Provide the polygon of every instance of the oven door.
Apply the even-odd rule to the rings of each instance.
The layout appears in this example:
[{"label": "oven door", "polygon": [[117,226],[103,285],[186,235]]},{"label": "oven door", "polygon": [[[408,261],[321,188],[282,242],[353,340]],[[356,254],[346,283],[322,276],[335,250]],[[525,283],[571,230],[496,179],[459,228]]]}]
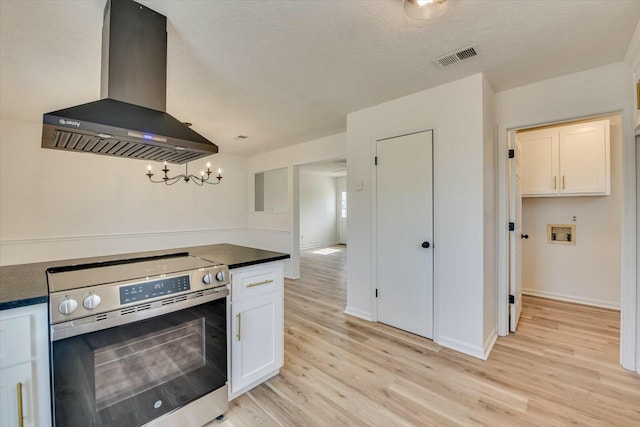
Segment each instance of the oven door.
[{"label": "oven door", "polygon": [[52,338],[52,395],[55,427],[95,426],[140,426],[181,407],[225,385],[227,376],[226,297],[222,298],[167,313],[168,307],[156,309],[163,314],[141,320],[62,339]]}]

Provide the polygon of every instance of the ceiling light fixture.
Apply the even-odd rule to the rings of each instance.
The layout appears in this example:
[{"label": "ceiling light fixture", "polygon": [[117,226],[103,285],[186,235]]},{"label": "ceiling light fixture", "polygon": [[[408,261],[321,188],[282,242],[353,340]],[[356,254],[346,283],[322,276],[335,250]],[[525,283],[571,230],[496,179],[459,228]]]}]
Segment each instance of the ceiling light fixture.
[{"label": "ceiling light fixture", "polygon": [[218,185],[222,179],[222,169],[218,169],[218,175],[216,176],[217,182],[209,182],[212,173],[210,163],[206,164],[207,168],[206,171],[200,171],[200,177],[188,173],[188,163],[185,164],[185,173],[171,177],[168,176],[169,170],[167,162],[164,162],[164,166],[162,170],[165,173],[161,180],[153,180],[152,166],[148,165],[146,174],[150,182],[155,183],[163,183],[167,185],[172,185],[182,179],[186,182],[193,182],[199,186],[203,186],[203,184]]},{"label": "ceiling light fixture", "polygon": [[410,17],[417,19],[430,19],[441,15],[453,7],[458,0],[403,0],[405,13]]}]

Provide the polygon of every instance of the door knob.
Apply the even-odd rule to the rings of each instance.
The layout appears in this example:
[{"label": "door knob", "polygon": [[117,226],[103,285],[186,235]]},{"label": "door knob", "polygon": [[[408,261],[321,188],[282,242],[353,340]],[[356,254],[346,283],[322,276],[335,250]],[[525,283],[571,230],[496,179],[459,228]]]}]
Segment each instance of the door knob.
[{"label": "door knob", "polygon": [[426,241],[421,244],[422,248],[428,248],[430,247],[430,243]]},{"label": "door knob", "polygon": [[521,234],[521,238],[523,239],[527,239],[529,238],[528,234]]}]

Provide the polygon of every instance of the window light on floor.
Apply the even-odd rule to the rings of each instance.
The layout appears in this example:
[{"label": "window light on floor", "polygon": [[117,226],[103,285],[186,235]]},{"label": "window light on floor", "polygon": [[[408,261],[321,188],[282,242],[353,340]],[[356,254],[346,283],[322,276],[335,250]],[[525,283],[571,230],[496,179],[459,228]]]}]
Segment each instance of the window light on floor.
[{"label": "window light on floor", "polygon": [[337,252],[338,252],[342,251],[340,249],[330,248],[325,248],[315,251],[311,252],[315,254],[328,255]]}]

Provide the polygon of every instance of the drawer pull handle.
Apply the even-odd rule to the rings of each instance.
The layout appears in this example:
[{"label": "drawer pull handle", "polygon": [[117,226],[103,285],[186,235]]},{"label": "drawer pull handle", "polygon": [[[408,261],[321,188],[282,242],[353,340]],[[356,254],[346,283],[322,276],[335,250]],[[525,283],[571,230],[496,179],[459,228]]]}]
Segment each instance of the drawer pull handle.
[{"label": "drawer pull handle", "polygon": [[246,286],[248,288],[259,286],[267,284],[272,283],[275,281],[273,280],[264,280],[264,281],[252,283]]},{"label": "drawer pull handle", "polygon": [[554,176],[554,190],[557,190],[557,176]]},{"label": "drawer pull handle", "polygon": [[24,418],[23,414],[23,410],[22,389],[22,385],[19,381],[19,383],[17,383],[17,395],[18,417],[18,425],[19,427],[23,427],[24,426],[23,419]]},{"label": "drawer pull handle", "polygon": [[562,179],[562,189],[565,190],[566,188],[565,180],[565,176],[563,174]]},{"label": "drawer pull handle", "polygon": [[236,315],[237,319],[237,332],[236,336],[238,341],[242,340],[241,339],[241,313],[239,313]]}]

